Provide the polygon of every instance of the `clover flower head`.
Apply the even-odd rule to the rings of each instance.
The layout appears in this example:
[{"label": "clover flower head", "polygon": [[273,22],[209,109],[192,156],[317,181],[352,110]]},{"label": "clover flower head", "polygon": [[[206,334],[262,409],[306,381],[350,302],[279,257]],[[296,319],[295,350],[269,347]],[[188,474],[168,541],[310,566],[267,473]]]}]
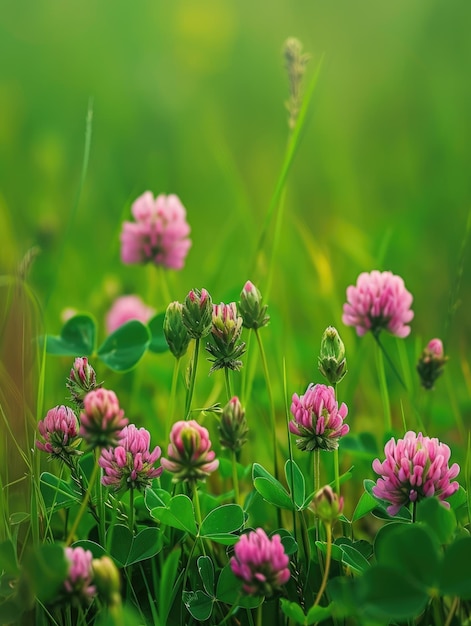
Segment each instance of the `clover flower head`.
[{"label": "clover flower head", "polygon": [[210,341],[206,346],[206,350],[210,353],[211,357],[209,360],[214,363],[209,373],[219,369],[225,368],[238,371],[242,366],[242,362],[239,358],[245,353],[245,343],[239,341],[241,335],[243,322],[242,318],[238,313],[235,301],[228,304],[221,303],[213,306],[212,323]]},{"label": "clover flower head", "polygon": [[291,408],[291,412],[294,418],[289,424],[289,429],[291,433],[297,436],[296,444],[299,449],[310,451],[317,449],[334,450],[338,448],[338,440],[349,432],[349,426],[343,422],[349,412],[344,402],[339,409],[333,388],[320,384],[315,385],[311,383],[308,387],[304,395],[293,394]]},{"label": "clover flower head", "polygon": [[342,496],[337,495],[329,485],[326,485],[316,493],[309,507],[319,518],[324,524],[331,524],[340,517],[343,509],[344,500]]},{"label": "clover flower head", "polygon": [[76,404],[78,408],[83,408],[83,399],[88,392],[101,386],[101,383],[97,383],[95,370],[90,364],[87,357],[77,357],[75,359],[68,378],[66,382],[66,386],[71,395],[71,400]]},{"label": "clover flower head", "polygon": [[345,355],[345,348],[342,340],[336,328],[330,325],[324,332],[321,342],[320,354],[318,360],[318,366],[320,371],[330,384],[336,384],[342,380],[347,372],[347,365]]},{"label": "clover flower head", "polygon": [[90,604],[96,594],[96,587],[92,584],[93,580],[93,574],[92,563],[93,557],[91,551],[83,549],[82,547],[65,547],[65,557],[70,563],[66,580],[64,582],[64,590],[66,595],[74,600],[79,604]]},{"label": "clover flower head", "polygon": [[36,447],[40,450],[48,453],[54,457],[58,457],[64,459],[71,455],[77,455],[82,453],[76,449],[82,440],[79,437],[79,425],[78,420],[73,410],[66,406],[61,405],[53,408],[48,411],[44,419],[38,423],[38,430],[45,442],[36,441]]},{"label": "clover flower head", "polygon": [[443,373],[445,365],[449,358],[445,355],[442,341],[437,338],[433,338],[424,349],[419,359],[416,367],[423,387],[428,390],[433,389],[436,379]]},{"label": "clover flower head", "polygon": [[163,467],[153,467],[160,457],[161,453],[160,447],[156,447],[150,453],[150,433],[144,428],[138,428],[132,423],[122,429],[119,443],[115,448],[102,449],[98,464],[105,470],[102,479],[102,484],[109,487],[113,487],[115,491],[129,489],[137,489],[142,491],[151,484],[151,480],[161,475]]},{"label": "clover flower head", "polygon": [[191,245],[191,241],[188,237],[190,228],[186,220],[186,211],[179,198],[175,194],[168,195],[160,194],[155,199],[151,191],[147,191],[136,199],[131,208],[135,222],[124,222],[121,237],[121,258],[124,264],[141,264],[149,262],[171,269],[182,269],[185,259]]},{"label": "clover flower head", "polygon": [[448,466],[451,453],[449,447],[435,438],[430,438],[409,430],[404,437],[396,442],[393,437],[386,444],[384,450],[386,459],[382,462],[378,459],[373,460],[373,469],[380,477],[373,488],[374,495],[391,503],[387,508],[389,515],[396,515],[402,506],[406,506],[411,502],[417,502],[424,498],[436,496],[449,508],[449,503],[444,501],[459,489],[458,481],[454,481],[460,470],[458,463]]},{"label": "clover flower head", "polygon": [[80,416],[81,425],[79,433],[93,447],[99,447],[104,448],[117,446],[121,436],[121,432],[128,423],[128,419],[124,417],[124,411],[120,408],[118,399],[115,393],[107,389],[101,388],[90,391],[84,398],[84,408]]},{"label": "clover flower head", "polygon": [[243,445],[247,440],[248,427],[244,409],[238,397],[234,396],[229,401],[223,409],[218,427],[221,445],[235,452],[240,451]]},{"label": "clover flower head", "polygon": [[289,558],[286,554],[279,534],[275,534],[270,539],[261,527],[253,531],[242,535],[234,547],[234,555],[230,561],[231,568],[236,577],[242,580],[244,592],[249,595],[270,596],[289,580],[290,576],[289,563]]},{"label": "clover flower head", "polygon": [[215,453],[211,448],[211,443],[208,430],[193,420],[180,420],[173,425],[170,435],[170,441],[166,458],[161,458],[161,464],[163,468],[173,473],[173,482],[204,480],[209,475],[218,468],[219,462],[215,457]]},{"label": "clover flower head", "polygon": [[212,325],[212,312],[213,310],[212,299],[208,291],[204,288],[200,290],[194,288],[188,293],[183,304],[182,313],[182,317],[183,323],[187,329],[190,336],[196,339],[200,339],[206,336],[210,333]]},{"label": "clover flower head", "polygon": [[163,329],[166,340],[170,350],[177,360],[186,354],[191,337],[183,321],[183,306],[178,300],[170,303],[167,307],[163,323]]},{"label": "clover flower head", "polygon": [[408,324],[412,319],[415,313],[410,309],[413,298],[405,286],[402,278],[388,271],[382,272],[375,270],[370,273],[360,273],[356,285],[347,287],[347,302],[343,307],[342,321],[347,325],[355,327],[358,335],[362,336],[370,331],[377,335],[383,329],[400,338],[408,336],[411,330]]},{"label": "clover flower head", "polygon": [[262,297],[261,293],[251,281],[247,281],[241,293],[238,308],[243,320],[243,327],[251,329],[257,329],[267,325],[270,319],[269,315],[267,313],[267,305],[262,305]]},{"label": "clover flower head", "polygon": [[110,334],[127,322],[133,320],[138,320],[145,324],[150,320],[155,313],[154,309],[147,306],[139,296],[135,295],[125,295],[116,298],[108,312],[105,321],[107,333]]}]

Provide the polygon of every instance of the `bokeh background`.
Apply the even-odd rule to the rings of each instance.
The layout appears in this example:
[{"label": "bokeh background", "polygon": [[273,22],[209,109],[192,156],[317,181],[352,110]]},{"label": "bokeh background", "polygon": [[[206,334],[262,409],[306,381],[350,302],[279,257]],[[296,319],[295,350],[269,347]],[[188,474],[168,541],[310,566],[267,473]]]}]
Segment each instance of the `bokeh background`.
[{"label": "bokeh background", "polygon": [[[346,287],[362,272],[378,268],[400,274],[414,297],[413,333],[399,350],[394,339],[386,341],[394,359],[407,357],[412,379],[416,357],[425,343],[434,336],[444,337],[451,358],[446,380],[437,389],[431,416],[450,438],[461,439],[455,423],[469,421],[470,253],[467,243],[467,222],[471,204],[471,80],[471,3],[467,0],[396,0],[390,3],[373,0],[175,0],[100,1],[2,0],[0,14],[0,219],[2,271],[12,272],[30,248],[40,248],[28,276],[41,308],[40,325],[48,333],[59,334],[64,308],[95,314],[104,338],[104,315],[116,295],[134,292],[161,311],[165,305],[152,267],[123,267],[119,260],[119,231],[134,199],[147,189],[160,193],[177,193],[186,207],[194,242],[183,271],[168,276],[172,297],[181,301],[191,287],[207,287],[216,302],[236,298],[247,278],[263,286],[268,278],[267,266],[259,265],[256,276],[249,275],[255,249],[280,170],[288,138],[287,113],[288,84],[282,52],[285,39],[297,36],[311,57],[306,76],[309,83],[322,57],[320,75],[286,191],[282,236],[276,255],[269,302],[272,321],[265,339],[278,402],[283,412],[282,361],[286,358],[290,394],[319,379],[316,363],[321,334],[328,324],[337,325],[346,343],[350,371],[341,393],[350,402],[352,423],[368,428],[381,412],[372,338],[359,339],[340,322]],[[161,396],[160,410],[164,412],[171,372],[171,355],[146,355],[140,384]],[[44,405],[63,402],[57,395],[71,361],[48,356]],[[84,149],[86,120],[90,99],[94,105],[89,166],[77,206]],[[401,424],[403,406],[396,396],[393,401],[397,427]],[[101,376],[117,384],[113,374],[103,370]],[[398,388],[389,370],[391,389]],[[266,252],[274,238],[271,228]]]}]

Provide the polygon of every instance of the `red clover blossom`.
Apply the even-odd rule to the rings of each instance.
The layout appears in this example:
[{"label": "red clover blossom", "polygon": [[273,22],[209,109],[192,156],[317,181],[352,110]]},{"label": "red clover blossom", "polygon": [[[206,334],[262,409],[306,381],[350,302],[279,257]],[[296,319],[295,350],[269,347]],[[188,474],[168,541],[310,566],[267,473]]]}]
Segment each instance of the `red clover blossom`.
[{"label": "red clover blossom", "polygon": [[412,320],[414,313],[410,308],[413,298],[410,292],[406,289],[402,278],[388,271],[382,272],[375,270],[370,273],[361,273],[357,280],[356,286],[348,286],[347,291],[347,302],[343,307],[342,321],[347,325],[355,327],[358,335],[362,336],[370,331],[377,335],[383,328],[400,338],[406,337],[410,332],[410,328],[407,324]]},{"label": "red clover blossom", "polygon": [[67,595],[81,604],[90,604],[96,594],[96,587],[92,584],[93,576],[92,562],[93,558],[91,551],[85,550],[81,547],[65,547],[65,555],[70,564],[67,577],[64,583],[64,588]]},{"label": "red clover blossom", "polygon": [[93,447],[100,447],[104,448],[111,447],[118,445],[123,428],[127,425],[128,419],[124,417],[124,411],[120,408],[117,396],[113,391],[102,388],[91,391],[84,397],[84,409],[80,416],[81,424],[80,433],[87,442]]},{"label": "red clover blossom", "polygon": [[338,439],[349,432],[349,426],[343,422],[348,412],[347,406],[343,402],[339,410],[333,388],[320,384],[315,385],[311,383],[308,387],[304,395],[299,397],[296,393],[292,396],[291,412],[294,418],[289,424],[289,429],[291,433],[298,436],[296,442],[298,449],[312,451],[316,449],[333,450],[338,449]]},{"label": "red clover blossom", "polygon": [[79,424],[76,416],[74,412],[71,408],[61,405],[53,408],[48,411],[46,417],[38,423],[38,430],[45,442],[36,441],[36,447],[40,450],[48,453],[54,456],[63,458],[72,455],[82,454],[76,449],[82,440],[79,437]]},{"label": "red clover blossom", "polygon": [[153,467],[160,457],[161,453],[160,447],[156,447],[150,453],[150,434],[145,428],[138,429],[133,423],[123,428],[119,445],[113,448],[102,450],[99,460],[99,465],[105,470],[102,479],[102,484],[109,487],[113,487],[116,491],[123,489],[137,489],[142,491],[151,484],[152,479],[161,475],[163,467]]},{"label": "red clover blossom", "polygon": [[286,554],[282,545],[280,535],[276,534],[269,538],[261,527],[253,531],[242,535],[234,547],[234,554],[229,563],[234,574],[243,581],[243,589],[245,593],[251,595],[270,596],[290,579],[289,558]]},{"label": "red clover blossom", "polygon": [[167,458],[161,458],[161,466],[174,474],[173,482],[205,480],[207,476],[218,468],[219,462],[215,457],[215,453],[211,448],[208,430],[193,420],[175,422],[170,433],[170,443],[168,447]]},{"label": "red clover blossom", "polygon": [[417,502],[426,497],[438,496],[445,506],[449,507],[449,503],[443,501],[458,490],[459,486],[458,482],[452,480],[458,475],[460,468],[456,462],[449,468],[448,463],[451,455],[450,448],[435,438],[430,438],[409,430],[404,437],[396,442],[394,437],[386,443],[384,450],[386,458],[382,463],[377,458],[373,462],[373,470],[381,476],[373,488],[374,495],[391,503],[387,510],[390,515],[396,515],[402,506],[406,506],[411,502]]},{"label": "red clover blossom", "polygon": [[183,267],[186,256],[191,245],[191,241],[188,237],[190,228],[186,220],[186,211],[178,196],[161,194],[155,198],[151,192],[147,191],[136,199],[131,208],[135,222],[124,222],[121,237],[121,258],[124,264],[139,264],[149,262],[172,269],[179,269]]}]

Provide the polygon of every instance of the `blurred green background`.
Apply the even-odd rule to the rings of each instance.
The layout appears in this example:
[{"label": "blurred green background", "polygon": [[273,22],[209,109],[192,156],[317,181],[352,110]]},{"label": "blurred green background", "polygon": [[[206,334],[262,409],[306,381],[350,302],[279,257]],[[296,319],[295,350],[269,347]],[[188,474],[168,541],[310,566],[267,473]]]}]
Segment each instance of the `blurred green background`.
[{"label": "blurred green background", "polygon": [[[286,103],[289,88],[281,49],[287,37],[298,37],[312,57],[306,73],[309,82],[323,54],[323,64],[299,150],[288,181],[281,242],[275,260],[273,284],[269,299],[272,323],[266,342],[281,397],[281,361],[286,356],[292,393],[318,377],[316,363],[321,334],[330,323],[338,326],[347,345],[351,375],[343,393],[351,402],[368,362],[373,366],[371,337],[361,340],[340,322],[345,290],[362,270],[387,269],[401,275],[414,297],[413,335],[406,341],[410,364],[430,337],[445,337],[458,410],[468,412],[469,380],[467,361],[471,336],[469,251],[465,244],[467,218],[471,205],[471,84],[469,78],[471,58],[471,3],[467,0],[397,0],[391,3],[374,0],[243,0],[103,1],[1,0],[0,31],[0,215],[2,267],[11,272],[32,245],[41,248],[29,277],[42,305],[46,331],[58,334],[63,310],[69,307],[94,313],[103,329],[104,314],[117,294],[135,291],[160,310],[164,305],[152,268],[124,267],[119,262],[119,231],[133,200],[144,191],[178,194],[187,209],[194,242],[183,271],[168,275],[173,298],[182,300],[190,287],[207,287],[216,302],[237,297],[247,278],[264,285],[268,270],[261,265],[257,276],[248,275],[259,234],[280,170],[288,136]],[[88,99],[93,98],[93,130],[89,165],[76,214],[71,218],[80,183]],[[356,414],[378,414],[376,397],[369,406],[362,394]],[[162,368],[171,373],[170,355],[165,355]],[[49,405],[62,401],[45,392]],[[61,382],[70,364],[61,363]],[[443,406],[449,407],[448,393],[443,390]],[[149,356],[151,372],[158,358]]]}]

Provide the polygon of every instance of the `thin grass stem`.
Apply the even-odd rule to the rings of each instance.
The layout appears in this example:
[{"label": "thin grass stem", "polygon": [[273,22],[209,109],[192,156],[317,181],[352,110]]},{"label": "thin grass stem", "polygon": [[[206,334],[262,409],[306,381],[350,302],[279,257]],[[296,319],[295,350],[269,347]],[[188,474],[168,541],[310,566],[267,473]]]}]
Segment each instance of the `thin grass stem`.
[{"label": "thin grass stem", "polygon": [[96,460],[94,466],[90,479],[87,490],[83,498],[81,506],[72,526],[70,530],[66,541],[66,545],[70,545],[73,540],[79,524],[88,505],[94,486],[94,484],[99,474],[100,466]]},{"label": "thin grass stem", "polygon": [[186,400],[185,413],[185,419],[189,419],[190,414],[191,410],[191,405],[194,392],[195,383],[199,352],[200,343],[200,339],[196,338],[194,342],[194,349],[192,362],[191,366],[189,387],[188,387]]}]

